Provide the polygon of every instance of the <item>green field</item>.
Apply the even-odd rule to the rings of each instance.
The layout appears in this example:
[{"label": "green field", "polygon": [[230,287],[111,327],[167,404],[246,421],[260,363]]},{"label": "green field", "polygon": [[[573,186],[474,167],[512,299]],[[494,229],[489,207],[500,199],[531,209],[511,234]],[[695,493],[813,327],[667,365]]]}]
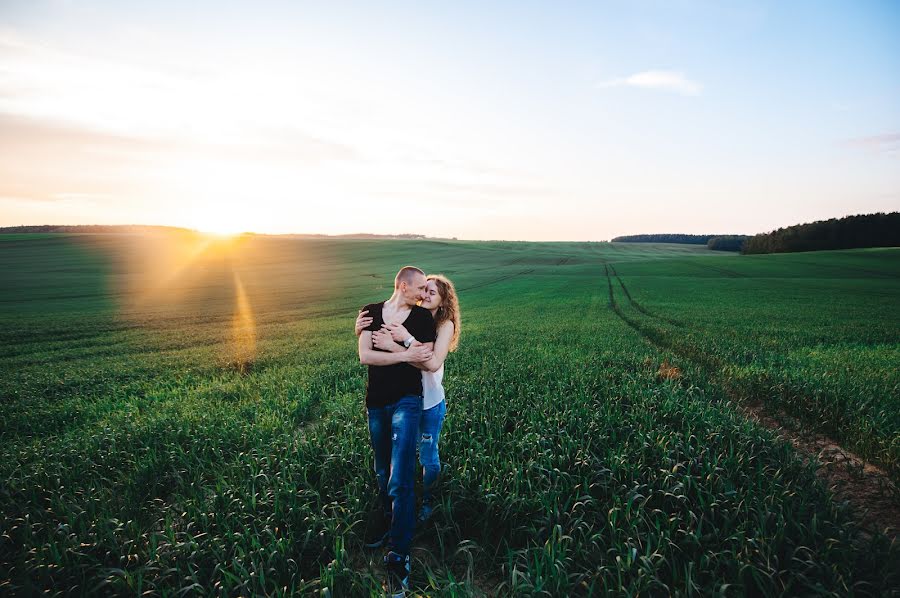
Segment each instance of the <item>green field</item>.
[{"label": "green field", "polygon": [[836,501],[808,462],[784,440],[743,416],[742,405],[759,402],[838,442],[888,472],[890,498],[900,509],[900,358],[900,249],[884,249],[741,257],[683,245],[299,239],[271,237],[210,241],[191,236],[83,235],[0,235],[0,505],[0,592],[17,594],[230,595],[313,593],[335,596],[378,595],[381,555],[362,550],[362,522],[375,501],[364,406],[365,370],[358,362],[352,322],[360,305],[389,297],[393,273],[408,262],[451,277],[460,292],[463,320],[461,344],[445,365],[448,412],[440,449],[445,466],[440,510],[413,538],[413,585],[422,595],[872,595],[900,595],[900,552],[893,534],[860,532],[852,506]]}]

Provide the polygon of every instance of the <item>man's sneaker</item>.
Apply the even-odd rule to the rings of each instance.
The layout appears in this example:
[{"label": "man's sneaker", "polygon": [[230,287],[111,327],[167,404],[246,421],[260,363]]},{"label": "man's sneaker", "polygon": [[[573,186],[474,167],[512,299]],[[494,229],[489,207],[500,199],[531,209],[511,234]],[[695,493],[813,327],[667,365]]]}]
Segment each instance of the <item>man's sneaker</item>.
[{"label": "man's sneaker", "polygon": [[428,521],[431,517],[433,513],[433,507],[429,504],[423,503],[419,512],[417,519],[419,523],[423,523]]},{"label": "man's sneaker", "polygon": [[384,563],[386,571],[386,588],[387,593],[390,598],[404,598],[409,588],[410,562],[410,555],[403,555],[390,551],[384,558]]},{"label": "man's sneaker", "polygon": [[379,510],[372,513],[369,518],[367,524],[364,543],[364,547],[368,549],[375,549],[384,545],[390,533],[391,521],[391,516]]}]

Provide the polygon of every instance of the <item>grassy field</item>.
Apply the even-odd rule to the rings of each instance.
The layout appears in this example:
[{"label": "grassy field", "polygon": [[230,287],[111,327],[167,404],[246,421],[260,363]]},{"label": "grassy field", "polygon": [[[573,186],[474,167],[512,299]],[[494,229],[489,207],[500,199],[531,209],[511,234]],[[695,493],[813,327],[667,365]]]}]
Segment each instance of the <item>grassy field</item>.
[{"label": "grassy field", "polygon": [[[900,470],[900,347],[897,343],[900,324],[897,301],[900,296],[900,253],[895,249],[868,249],[816,253],[742,257],[727,263],[707,259],[671,260],[664,273],[649,263],[613,265],[619,289],[625,294],[625,318],[639,330],[682,357],[704,365],[717,382],[741,398],[762,400],[801,419],[812,429],[827,434],[862,456],[887,468],[896,482]],[[652,313],[643,305],[653,305]]]},{"label": "grassy field", "polygon": [[790,255],[736,256],[683,245],[295,239],[266,237],[212,240],[186,236],[84,235],[0,235],[0,505],[0,593],[285,595],[296,592],[341,596],[378,594],[381,556],[362,550],[362,522],[375,501],[363,401],[366,371],[358,363],[352,325],[358,306],[388,297],[396,268],[408,263],[452,277],[460,292],[464,320],[461,347],[447,361],[448,412],[441,452],[445,466],[440,510],[413,540],[413,584],[422,595],[490,595],[900,595],[900,551],[885,534],[860,534],[849,507],[834,500],[808,463],[788,444],[742,415],[740,404],[757,401],[788,413],[810,429],[827,433],[898,478],[900,470],[900,311],[900,250],[863,250]]}]

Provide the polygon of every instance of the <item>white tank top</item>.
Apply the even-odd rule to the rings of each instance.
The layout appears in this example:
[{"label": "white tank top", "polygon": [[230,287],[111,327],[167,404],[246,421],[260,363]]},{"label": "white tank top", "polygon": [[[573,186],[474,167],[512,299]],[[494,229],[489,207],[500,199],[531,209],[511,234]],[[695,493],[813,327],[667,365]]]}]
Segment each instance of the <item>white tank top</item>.
[{"label": "white tank top", "polygon": [[444,367],[443,365],[435,372],[422,371],[423,381],[423,410],[427,410],[436,406],[445,399],[445,395],[442,383],[444,372]]}]

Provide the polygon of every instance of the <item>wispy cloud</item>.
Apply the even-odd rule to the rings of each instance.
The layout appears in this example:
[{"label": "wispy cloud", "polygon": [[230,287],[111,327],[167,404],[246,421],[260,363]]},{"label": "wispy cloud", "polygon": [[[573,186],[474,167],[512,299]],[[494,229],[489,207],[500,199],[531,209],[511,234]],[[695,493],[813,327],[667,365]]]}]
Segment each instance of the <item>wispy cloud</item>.
[{"label": "wispy cloud", "polygon": [[615,78],[599,83],[598,88],[631,87],[672,92],[689,96],[698,96],[702,90],[702,85],[690,79],[679,71],[657,70],[649,70],[632,74],[626,77]]},{"label": "wispy cloud", "polygon": [[858,148],[875,152],[882,152],[890,154],[894,154],[900,152],[900,133],[888,133],[884,134],[855,138],[846,141],[846,144],[852,147]]},{"label": "wispy cloud", "polygon": [[56,202],[77,199],[73,194],[89,194],[95,198],[105,196],[114,197],[122,195],[130,180],[155,157],[164,156],[176,149],[176,145],[143,138],[112,134],[69,123],[5,113],[0,109],[0,196],[17,198],[21,201]]}]

